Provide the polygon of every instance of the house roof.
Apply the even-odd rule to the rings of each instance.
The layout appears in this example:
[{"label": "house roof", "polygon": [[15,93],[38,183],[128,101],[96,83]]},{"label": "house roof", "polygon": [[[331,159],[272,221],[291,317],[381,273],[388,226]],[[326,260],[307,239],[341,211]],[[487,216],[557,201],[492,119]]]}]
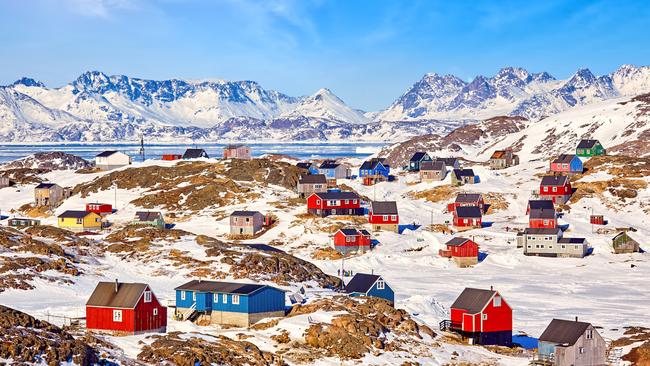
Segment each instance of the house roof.
[{"label": "house roof", "polygon": [[354,192],[344,191],[340,192],[323,192],[313,193],[322,199],[326,200],[329,199],[359,199],[359,195]]},{"label": "house roof", "polygon": [[616,240],[622,236],[626,236],[628,237],[628,241],[639,243],[639,236],[629,231],[622,231],[620,232],[612,238],[612,240]]},{"label": "house roof", "polygon": [[554,209],[554,205],[552,201],[553,200],[529,200],[528,205],[528,206],[530,210],[539,209]]},{"label": "house roof", "polygon": [[442,161],[444,162],[446,166],[451,166],[456,165],[454,164],[458,162],[458,158],[451,157],[449,158],[436,158],[432,160],[437,161]]},{"label": "house roof", "polygon": [[230,216],[247,217],[251,217],[257,214],[262,214],[258,211],[246,211],[240,210],[238,211],[233,211]]},{"label": "house roof", "polygon": [[360,233],[365,236],[370,236],[370,234],[367,230],[363,229],[359,230]]},{"label": "house roof", "polygon": [[448,246],[461,246],[467,242],[470,242],[471,240],[466,238],[460,237],[455,237],[445,243]]},{"label": "house roof", "polygon": [[299,183],[304,184],[326,184],[327,182],[326,176],[322,174],[314,174],[312,175],[302,175],[299,180]]},{"label": "house roof", "polygon": [[472,169],[454,169],[453,172],[454,175],[458,178],[465,176],[472,177],[470,176],[475,176],[475,175]]},{"label": "house roof", "polygon": [[455,208],[456,216],[460,218],[480,218],[482,217],[482,213],[479,207],[475,206],[460,206]]},{"label": "house roof", "polygon": [[525,235],[531,234],[532,235],[559,235],[559,234],[561,230],[558,228],[527,228],[523,231]]},{"label": "house roof", "polygon": [[345,293],[367,293],[372,287],[377,280],[381,278],[381,276],[372,274],[356,273],[352,279],[348,283],[345,287]]},{"label": "house roof", "polygon": [[191,159],[195,158],[208,157],[208,156],[204,149],[197,149],[191,148],[186,150],[182,157],[184,159]]},{"label": "house roof", "polygon": [[99,282],[86,304],[88,306],[126,308],[134,308],[148,285],[143,283],[117,283],[117,292],[116,290],[116,282]]},{"label": "house roof", "polygon": [[91,212],[78,210],[68,210],[57,216],[60,218],[83,218],[90,214],[91,214]]},{"label": "house roof", "polygon": [[135,213],[135,217],[138,221],[145,222],[149,222],[157,220],[161,218],[162,218],[162,214],[160,212],[156,211],[139,211]]},{"label": "house roof", "polygon": [[209,292],[228,293],[244,295],[249,295],[265,287],[270,287],[270,286],[259,284],[254,284],[240,283],[217,281],[196,280],[192,280],[175,288],[175,290],[185,290],[201,292]]},{"label": "house roof", "polygon": [[555,219],[556,215],[555,211],[552,207],[551,209],[545,208],[537,208],[535,209],[531,209],[529,214],[529,218],[532,219]]},{"label": "house roof", "polygon": [[459,193],[456,198],[454,202],[461,203],[471,203],[478,202],[482,197],[482,195],[478,193]]},{"label": "house roof", "polygon": [[369,159],[371,160],[364,161],[360,168],[360,169],[367,170],[374,170],[380,164],[384,165],[383,164],[383,159],[380,160],[376,159]]},{"label": "house roof", "polygon": [[451,306],[451,308],[466,310],[468,314],[475,314],[481,312],[497,292],[493,290],[488,290],[472,288],[465,288],[463,291]]},{"label": "house roof", "polygon": [[440,171],[444,169],[445,169],[445,163],[442,161],[425,161],[420,164],[420,170],[425,171],[431,170]]},{"label": "house roof", "polygon": [[338,229],[346,236],[356,236],[361,234],[357,229],[353,228],[341,228],[343,229]]},{"label": "house roof", "polygon": [[230,144],[226,146],[223,148],[227,150],[230,149],[236,149],[244,147],[247,147],[243,144]]},{"label": "house roof", "polygon": [[410,161],[414,162],[415,161],[420,161],[424,158],[429,156],[428,155],[426,152],[417,152],[411,157]]},{"label": "house roof", "polygon": [[557,158],[553,160],[553,163],[558,164],[568,164],[577,156],[574,154],[562,154],[557,157]]},{"label": "house roof", "polygon": [[57,186],[57,184],[53,183],[40,183],[34,188],[39,189],[47,189],[51,188],[55,186]]},{"label": "house roof", "polygon": [[398,213],[397,205],[395,201],[372,201],[371,204],[371,210],[374,215],[397,215]]},{"label": "house roof", "polygon": [[319,168],[322,169],[334,169],[341,165],[335,161],[331,160],[326,160],[322,162]]},{"label": "house roof", "polygon": [[585,322],[557,319],[553,319],[539,338],[539,341],[556,343],[559,344],[564,344],[573,345],[584,334],[591,324]]},{"label": "house roof", "polygon": [[305,169],[309,169],[312,165],[312,163],[310,162],[298,162],[296,165],[297,167]]},{"label": "house roof", "polygon": [[541,186],[564,186],[567,182],[568,177],[561,175],[554,175],[552,176],[548,175],[543,177],[541,182]]},{"label": "house roof", "polygon": [[109,150],[111,151],[105,151],[100,153],[95,157],[107,157],[112,155],[118,152],[119,151],[113,150]]},{"label": "house roof", "polygon": [[565,244],[584,244],[586,243],[586,239],[584,238],[560,238],[558,241],[558,243]]},{"label": "house roof", "polygon": [[498,150],[494,151],[490,158],[491,159],[500,159],[505,158],[506,152],[505,150]]},{"label": "house roof", "polygon": [[593,139],[584,139],[580,141],[577,147],[578,148],[592,148],[600,141]]}]

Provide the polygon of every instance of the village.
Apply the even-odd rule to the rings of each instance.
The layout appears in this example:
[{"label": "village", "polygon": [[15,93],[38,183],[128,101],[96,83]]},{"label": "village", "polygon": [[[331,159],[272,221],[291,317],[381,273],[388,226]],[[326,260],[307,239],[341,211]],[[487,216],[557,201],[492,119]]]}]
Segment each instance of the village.
[{"label": "village", "polygon": [[[323,235],[308,237],[320,241],[318,248],[325,255],[312,259],[327,273],[341,279],[340,285],[320,289],[312,284],[295,292],[267,282],[220,280],[215,276],[192,277],[180,282],[163,281],[167,288],[144,282],[124,282],[119,278],[97,281],[92,292],[86,294],[85,313],[79,317],[88,331],[119,336],[165,333],[174,324],[188,322],[196,324],[249,329],[257,324],[284,317],[296,306],[307,304],[315,297],[311,293],[326,290],[332,294],[362,299],[375,298],[395,308],[403,306],[416,317],[419,311],[409,308],[405,299],[423,292],[407,294],[392,274],[382,272],[391,265],[372,266],[373,252],[385,250],[384,241],[410,243],[402,251],[438,258],[456,267],[450,279],[456,277],[459,287],[454,300],[440,306],[448,311],[434,322],[426,317],[418,320],[437,331],[455,337],[468,348],[497,346],[525,350],[519,355],[510,357],[511,364],[552,365],[604,365],[620,362],[622,348],[614,346],[611,339],[602,334],[602,319],[592,318],[589,309],[573,308],[571,317],[554,309],[552,302],[539,302],[541,317],[526,310],[527,315],[547,325],[539,334],[520,334],[515,300],[511,302],[512,283],[480,280],[480,275],[464,282],[465,274],[479,271],[499,250],[494,237],[509,247],[509,253],[542,263],[583,260],[602,254],[641,255],[643,242],[633,226],[613,225],[604,212],[571,210],[572,179],[584,173],[583,163],[593,157],[606,156],[606,149],[596,140],[581,140],[576,148],[549,161],[545,173],[536,175],[533,189],[517,193],[529,197],[516,215],[527,217],[524,223],[499,213],[508,203],[504,191],[494,191],[490,181],[521,165],[520,158],[510,149],[493,151],[487,162],[469,161],[460,157],[436,157],[425,151],[418,151],[402,166],[391,166],[385,157],[374,156],[360,162],[325,159],[309,161],[296,161],[282,157],[301,172],[291,193],[297,205],[290,209],[293,221],[297,216],[312,223],[337,221],[336,227],[327,233],[327,241],[323,242]],[[129,207],[129,217],[121,216],[125,203],[121,199],[118,208],[118,187],[106,187],[103,201],[82,200],[69,181],[53,180],[19,188],[32,191],[31,210],[52,215],[38,218],[22,214],[15,208],[0,222],[7,227],[21,231],[49,224],[86,239],[106,235],[124,227],[151,227],[161,231],[191,227],[186,223],[177,221],[164,210]],[[269,250],[288,250],[300,257],[308,257],[304,247],[274,248],[274,240],[264,238],[289,236],[288,212],[266,205],[267,211],[248,201],[223,215],[221,236],[229,241],[265,246]],[[254,161],[250,147],[240,144],[225,147],[221,158],[210,157],[202,148],[189,148],[182,154],[167,154],[146,161],[150,166],[159,161],[170,166],[189,161]],[[98,177],[114,171],[124,171],[143,163],[120,151],[105,151],[96,156],[92,173]],[[572,234],[574,221],[591,228],[592,236],[579,237]],[[392,192],[395,186],[428,188],[395,196]],[[424,248],[434,235],[446,238],[439,249]],[[2,176],[0,188],[10,190],[17,186],[10,178]],[[443,199],[427,199],[435,190],[447,193]],[[609,245],[593,246],[590,239],[596,235]],[[173,294],[173,298],[163,302],[158,293]],[[212,225],[209,217],[199,225],[204,228]],[[9,204],[2,204],[3,213],[7,214]],[[206,234],[215,234],[210,228],[204,230]]]}]

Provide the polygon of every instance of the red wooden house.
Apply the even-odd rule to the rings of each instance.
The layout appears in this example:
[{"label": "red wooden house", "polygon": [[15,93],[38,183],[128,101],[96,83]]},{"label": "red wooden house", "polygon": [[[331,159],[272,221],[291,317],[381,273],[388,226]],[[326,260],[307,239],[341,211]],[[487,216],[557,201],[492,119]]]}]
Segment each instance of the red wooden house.
[{"label": "red wooden house", "polygon": [[590,215],[590,223],[596,225],[605,225],[606,223],[603,215]]},{"label": "red wooden house", "polygon": [[162,306],[147,284],[139,283],[120,283],[116,282],[99,282],[86,304],[86,326],[88,330],[92,330],[111,333],[119,335],[129,335],[150,332],[165,332],[167,320],[167,308]]},{"label": "red wooden house", "polygon": [[567,203],[571,196],[572,192],[571,184],[567,176],[559,175],[554,176],[544,176],[540,184],[540,189],[539,193],[541,198],[549,200],[556,204],[563,204]]},{"label": "red wooden house", "polygon": [[465,267],[477,264],[478,260],[479,247],[477,243],[469,239],[460,237],[454,237],[446,243],[446,250],[439,250],[439,254],[444,257],[451,258],[461,267]]},{"label": "red wooden house", "polygon": [[556,212],[552,205],[550,208],[546,207],[539,207],[533,208],[529,210],[529,228],[557,228],[557,219]]},{"label": "red wooden house", "polygon": [[451,320],[441,322],[441,329],[446,330],[448,329],[459,334],[471,344],[511,346],[512,342],[512,330],[513,326],[512,315],[512,309],[498,291],[470,288],[466,288],[451,306]]},{"label": "red wooden house", "polygon": [[369,210],[368,220],[371,225],[373,230],[377,231],[384,230],[399,232],[399,216],[396,201],[373,201]]},{"label": "red wooden house", "polygon": [[459,193],[454,201],[454,202],[447,204],[447,212],[454,212],[456,207],[467,206],[475,206],[480,208],[482,212],[485,212],[485,205],[484,200],[482,194],[476,193]]},{"label": "red wooden house", "polygon": [[344,228],[337,231],[334,236],[334,244],[336,250],[344,254],[354,251],[363,252],[370,250],[371,246],[371,237],[369,232],[365,230],[358,230],[354,228]]},{"label": "red wooden house", "polygon": [[162,160],[167,161],[181,160],[182,158],[182,154],[163,154],[162,156]]},{"label": "red wooden house", "polygon": [[359,196],[353,192],[317,192],[311,194],[307,200],[307,207],[309,213],[324,217],[331,215],[363,215],[365,211],[361,207],[361,201]]},{"label": "red wooden house", "polygon": [[456,209],[453,212],[453,224],[455,227],[459,227],[478,228],[482,227],[482,212],[480,208],[475,206],[462,206],[454,208]]},{"label": "red wooden house", "polygon": [[112,213],[112,206],[111,204],[101,203],[87,203],[86,206],[86,211],[89,212],[93,212],[100,215],[104,215]]}]

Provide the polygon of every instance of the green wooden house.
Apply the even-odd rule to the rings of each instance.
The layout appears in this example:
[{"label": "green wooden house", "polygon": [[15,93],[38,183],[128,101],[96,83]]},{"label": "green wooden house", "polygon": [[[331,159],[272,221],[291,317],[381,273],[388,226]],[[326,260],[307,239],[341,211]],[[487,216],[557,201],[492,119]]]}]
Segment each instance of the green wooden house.
[{"label": "green wooden house", "polygon": [[623,231],[616,235],[612,240],[612,244],[615,254],[631,253],[640,252],[640,247],[639,243],[630,236],[627,232]]},{"label": "green wooden house", "polygon": [[586,139],[581,140],[576,149],[576,154],[580,157],[588,157],[606,155],[606,151],[603,147],[598,140]]}]

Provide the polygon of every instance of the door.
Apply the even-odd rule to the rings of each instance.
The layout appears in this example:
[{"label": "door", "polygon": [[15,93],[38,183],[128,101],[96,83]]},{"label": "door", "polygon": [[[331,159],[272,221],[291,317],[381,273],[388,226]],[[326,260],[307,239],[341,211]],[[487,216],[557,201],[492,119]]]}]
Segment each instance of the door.
[{"label": "door", "polygon": [[243,228],[240,228],[240,235],[244,234],[243,233]]}]

